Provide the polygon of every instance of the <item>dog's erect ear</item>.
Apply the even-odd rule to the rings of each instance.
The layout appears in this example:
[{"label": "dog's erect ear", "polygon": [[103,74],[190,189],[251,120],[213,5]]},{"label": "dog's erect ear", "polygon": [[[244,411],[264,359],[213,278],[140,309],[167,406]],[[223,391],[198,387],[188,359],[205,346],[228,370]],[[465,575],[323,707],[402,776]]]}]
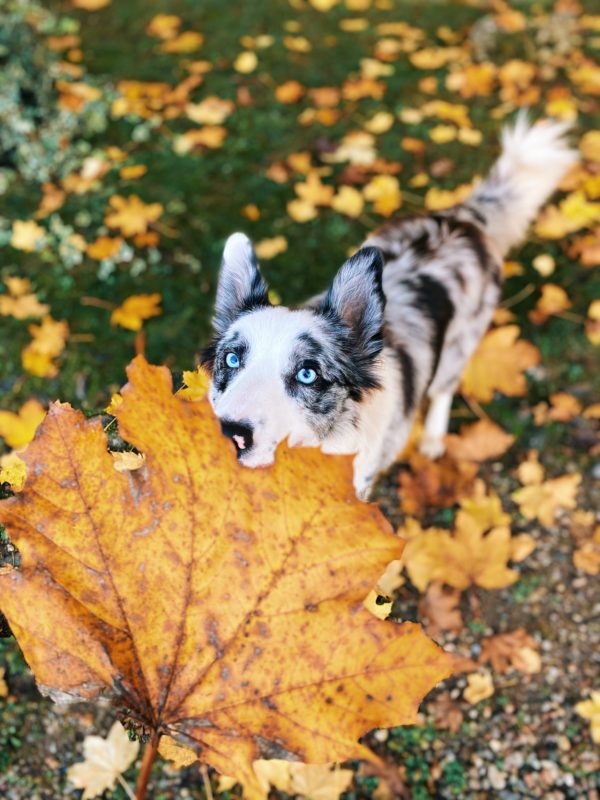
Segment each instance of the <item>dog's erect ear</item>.
[{"label": "dog's erect ear", "polygon": [[321,312],[332,313],[344,322],[351,330],[366,356],[374,357],[379,354],[382,348],[382,332],[384,316],[385,298],[382,287],[383,258],[379,249],[375,247],[366,247],[360,250],[343,264],[335,278],[321,305]]},{"label": "dog's erect ear", "polygon": [[260,273],[255,253],[250,240],[243,233],[234,233],[228,239],[225,245],[217,290],[213,326],[217,334],[222,335],[240,314],[254,307],[269,305],[268,288]]}]

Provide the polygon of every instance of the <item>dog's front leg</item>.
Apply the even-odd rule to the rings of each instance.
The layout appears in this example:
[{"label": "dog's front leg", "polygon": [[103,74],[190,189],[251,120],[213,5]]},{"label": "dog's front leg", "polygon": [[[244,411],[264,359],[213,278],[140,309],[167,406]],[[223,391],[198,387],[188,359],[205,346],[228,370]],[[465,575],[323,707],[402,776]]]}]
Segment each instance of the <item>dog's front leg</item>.
[{"label": "dog's front leg", "polygon": [[452,392],[439,392],[432,397],[429,409],[425,420],[423,436],[419,445],[419,451],[428,458],[434,460],[443,455],[445,448],[444,438],[448,431],[449,417],[452,404],[453,396]]},{"label": "dog's front leg", "polygon": [[404,449],[414,421],[414,414],[407,417],[396,415],[392,423],[383,429],[383,435],[378,437],[375,443],[360,448],[354,460],[354,486],[358,498],[365,501],[369,499],[374,484],[378,476],[392,466]]}]

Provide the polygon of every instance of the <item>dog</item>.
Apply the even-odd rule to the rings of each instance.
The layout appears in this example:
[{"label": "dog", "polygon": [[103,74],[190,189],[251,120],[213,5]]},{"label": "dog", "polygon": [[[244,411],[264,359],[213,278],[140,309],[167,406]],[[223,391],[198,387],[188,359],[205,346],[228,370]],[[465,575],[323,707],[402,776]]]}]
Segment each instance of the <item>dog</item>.
[{"label": "dog", "polygon": [[296,310],[272,305],[251,244],[243,233],[234,233],[226,242],[218,283],[213,322],[214,338],[201,359],[212,377],[208,396],[225,435],[233,440],[240,465],[257,468],[273,463],[278,444],[287,438],[289,446],[318,447],[327,454],[354,454],[354,484],[358,497],[367,499],[375,478],[395,461],[406,443],[417,410],[425,396],[429,401],[420,450],[431,459],[442,455],[452,401],[464,367],[490,324],[501,294],[503,256],[522,240],[532,219],[577,157],[566,141],[567,123],[546,120],[533,125],[521,114],[513,126],[503,128],[501,154],[486,178],[477,185],[467,199],[449,210],[420,217],[392,220],[368,238],[360,250],[342,265],[328,290]]}]

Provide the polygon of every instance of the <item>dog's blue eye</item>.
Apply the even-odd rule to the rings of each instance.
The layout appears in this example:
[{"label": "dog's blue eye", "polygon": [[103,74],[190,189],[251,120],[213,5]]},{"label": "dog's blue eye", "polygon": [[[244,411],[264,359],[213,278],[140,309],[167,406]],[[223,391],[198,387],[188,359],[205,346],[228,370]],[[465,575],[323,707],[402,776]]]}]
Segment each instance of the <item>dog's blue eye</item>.
[{"label": "dog's blue eye", "polygon": [[310,368],[303,368],[297,372],[296,376],[296,380],[302,384],[309,385],[315,382],[317,378],[317,373],[314,369]]},{"label": "dog's blue eye", "polygon": [[240,361],[238,355],[233,352],[227,352],[225,359],[226,365],[230,368],[234,369],[238,369],[240,366]]}]

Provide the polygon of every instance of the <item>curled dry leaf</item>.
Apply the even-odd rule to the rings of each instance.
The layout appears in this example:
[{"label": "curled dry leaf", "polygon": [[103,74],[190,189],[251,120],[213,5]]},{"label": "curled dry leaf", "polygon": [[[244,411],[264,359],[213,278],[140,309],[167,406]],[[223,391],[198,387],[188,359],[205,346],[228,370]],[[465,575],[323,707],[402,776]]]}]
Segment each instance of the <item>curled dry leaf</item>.
[{"label": "curled dry leaf", "polygon": [[448,730],[453,733],[457,733],[460,729],[464,716],[458,705],[452,698],[448,691],[439,693],[434,701],[428,704],[427,709],[432,719],[435,728],[439,730]]},{"label": "curled dry leaf", "polygon": [[481,652],[479,658],[480,664],[490,663],[493,670],[499,673],[505,673],[511,668],[515,669],[526,674],[534,674],[541,670],[541,660],[536,642],[522,627],[513,631],[483,639],[481,643]]},{"label": "curled dry leaf", "polygon": [[463,629],[463,621],[460,609],[460,594],[458,590],[445,588],[439,581],[431,582],[419,603],[419,617],[423,622],[425,629],[429,635],[435,638],[445,631],[457,634]]},{"label": "curled dry leaf", "polygon": [[267,470],[244,470],[224,440],[207,401],[193,403],[173,395],[170,374],[138,357],[132,363],[116,414],[121,436],[146,455],[146,468],[121,474],[114,469],[100,419],[86,419],[67,405],[55,403],[24,455],[29,477],[23,492],[0,503],[0,519],[20,552],[22,567],[0,578],[0,605],[42,690],[56,699],[108,698],[154,737],[165,734],[201,753],[204,762],[244,783],[249,798],[262,796],[251,763],[259,758],[284,757],[308,762],[373,756],[357,739],[371,728],[414,723],[421,697],[450,672],[450,659],[414,625],[378,621],[362,607],[363,599],[400,547],[377,508],[354,498],[351,459],[327,457],[313,449],[280,450],[275,465]]},{"label": "curled dry leaf", "polygon": [[500,457],[510,448],[516,438],[488,419],[483,419],[471,425],[461,427],[459,435],[451,434],[446,437],[446,449],[451,458],[479,462]]},{"label": "curled dry leaf", "polygon": [[429,508],[449,507],[472,493],[477,470],[477,465],[464,461],[458,461],[446,456],[434,462],[416,451],[409,459],[410,471],[401,472],[399,479],[402,509],[405,513],[419,515]]}]

